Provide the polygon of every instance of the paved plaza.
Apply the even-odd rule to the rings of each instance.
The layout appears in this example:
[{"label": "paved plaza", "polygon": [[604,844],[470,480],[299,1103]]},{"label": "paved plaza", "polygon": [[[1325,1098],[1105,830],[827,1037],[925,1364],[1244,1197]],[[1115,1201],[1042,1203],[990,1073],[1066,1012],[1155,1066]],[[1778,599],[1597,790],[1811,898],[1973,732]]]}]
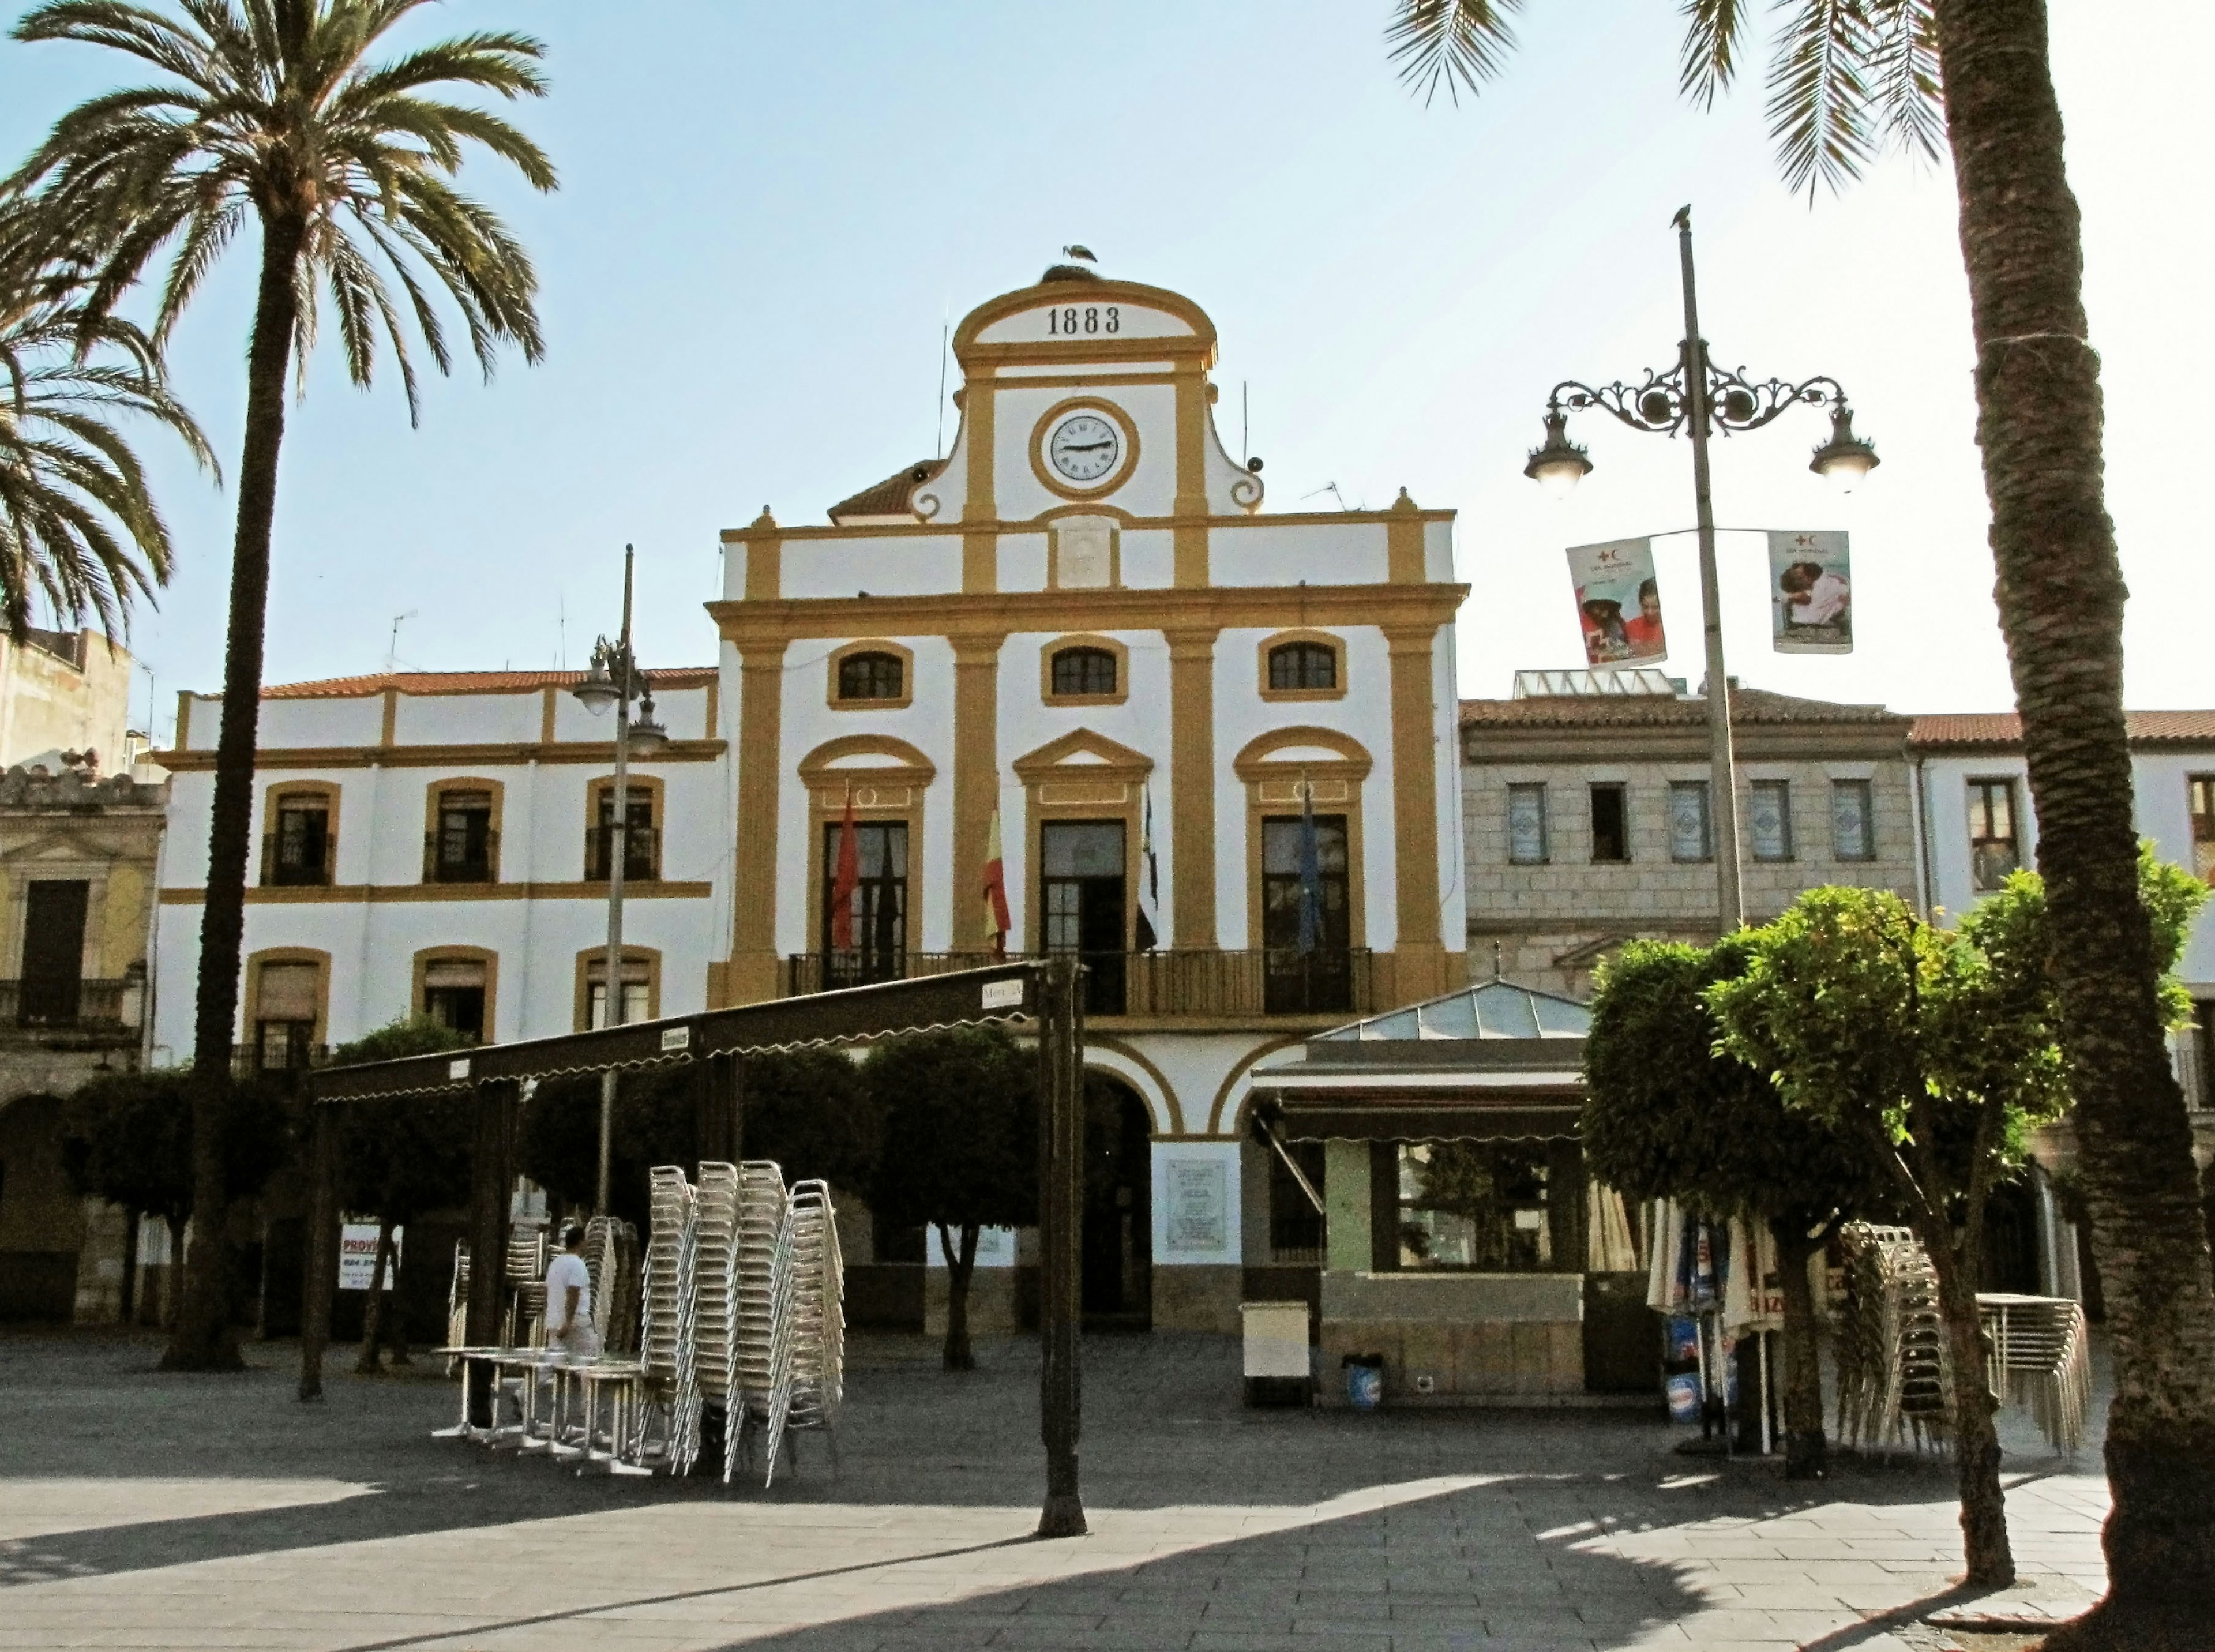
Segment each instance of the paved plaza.
[{"label": "paved plaza", "polygon": [[453,1389],[431,1379],[334,1377],[321,1406],[292,1402],[290,1344],[249,1348],[254,1371],[230,1379],[160,1376],[144,1338],[15,1332],[0,1336],[0,1652],[58,1647],[295,1648],[334,1652],[589,1648],[597,1652],[864,1652],[864,1649],[1190,1649],[1192,1652],[1426,1652],[1701,1647],[1890,1652],[1946,1644],[1922,1619],[1948,1605],[1998,1613],[2077,1609],[2100,1590],[2098,1434],[2071,1465],[2009,1415],[2009,1512],[2023,1581],[2006,1596],[1971,1601],[1950,1583],[1960,1558],[1949,1468],[1848,1465],[1820,1487],[1787,1485],[1773,1466],[1677,1455],[1681,1434],[1647,1416],[1606,1411],[1249,1412],[1238,1406],[1238,1349],[1231,1339],[1168,1335],[1088,1340],[1083,1468],[1091,1536],[1048,1543],[1029,1539],[1042,1485],[1034,1342],[985,1344],[978,1373],[947,1376],[920,1337],[859,1341],[835,1458],[814,1435],[772,1492],[706,1482],[623,1481],[428,1436],[453,1416]]}]

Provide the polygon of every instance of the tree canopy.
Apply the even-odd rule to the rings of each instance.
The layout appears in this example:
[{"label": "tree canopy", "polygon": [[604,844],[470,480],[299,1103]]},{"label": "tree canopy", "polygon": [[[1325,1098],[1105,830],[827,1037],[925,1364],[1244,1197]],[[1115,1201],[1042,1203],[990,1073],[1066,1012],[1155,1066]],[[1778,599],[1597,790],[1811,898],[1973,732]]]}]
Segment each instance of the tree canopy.
[{"label": "tree canopy", "polygon": [[[186,1069],[156,1069],[141,1072],[104,1075],[89,1081],[71,1097],[64,1128],[64,1168],[77,1192],[161,1217],[179,1230],[193,1212],[192,1074]],[[223,1156],[228,1197],[248,1197],[261,1191],[290,1158],[294,1144],[293,1121],[284,1099],[266,1085],[240,1084],[228,1113]]]},{"label": "tree canopy", "polygon": [[997,1029],[960,1029],[917,1034],[875,1047],[863,1066],[866,1084],[883,1117],[882,1148],[870,1204],[878,1220],[891,1225],[1017,1226],[1036,1221],[1037,1161],[1034,1058]]}]

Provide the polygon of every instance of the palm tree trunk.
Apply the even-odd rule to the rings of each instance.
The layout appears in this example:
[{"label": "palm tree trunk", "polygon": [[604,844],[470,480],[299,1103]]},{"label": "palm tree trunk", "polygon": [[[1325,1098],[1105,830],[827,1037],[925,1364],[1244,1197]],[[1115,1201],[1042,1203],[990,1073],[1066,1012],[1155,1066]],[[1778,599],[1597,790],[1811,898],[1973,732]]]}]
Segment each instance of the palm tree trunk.
[{"label": "palm tree trunk", "polygon": [[187,1263],[186,1305],[162,1364],[168,1370],[236,1370],[242,1367],[229,1315],[224,1151],[232,1080],[233,1029],[237,1007],[271,539],[287,374],[297,314],[294,278],[305,226],[291,218],[264,218],[261,266],[248,365],[248,393],[239,480],[221,728],[218,747],[197,994],[193,1074],[193,1170],[197,1240]]},{"label": "palm tree trunk", "polygon": [[2215,1595],[2215,1290],[2184,1102],[2165,1055],[2149,924],[2137,895],[2132,791],[2122,701],[2123,578],[2103,495],[2101,390],[2081,298],[2081,220],[2065,173],[2061,120],[2051,78],[2045,0],[1936,0],[1938,40],[1978,350],[1976,384],[1997,587],[2040,831],[2038,855],[2059,943],[2054,964],[2077,1103],[2074,1120],[2115,1359],[2116,1393],[2108,1418],[2105,1457],[2114,1504],[2103,1533],[2110,1593],[2094,1613],[2048,1643],[2054,1647],[2178,1645],[2200,1631],[2187,1620]]},{"label": "palm tree trunk", "polygon": [[1783,1418],[1785,1435],[1785,1472],[1787,1479],[1820,1479],[1827,1473],[1827,1444],[1823,1417],[1819,1323],[1808,1275],[1809,1262],[1822,1244],[1807,1237],[1810,1223],[1804,1213],[1796,1217],[1773,1219],[1770,1227],[1776,1244],[1783,1307]]}]

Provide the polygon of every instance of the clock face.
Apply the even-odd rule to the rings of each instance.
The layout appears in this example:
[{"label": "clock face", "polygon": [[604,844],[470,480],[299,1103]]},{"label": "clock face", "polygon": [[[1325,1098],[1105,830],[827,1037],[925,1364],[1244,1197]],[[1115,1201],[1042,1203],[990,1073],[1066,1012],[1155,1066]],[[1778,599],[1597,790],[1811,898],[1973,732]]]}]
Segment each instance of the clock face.
[{"label": "clock face", "polygon": [[1120,460],[1123,439],[1120,430],[1109,420],[1092,413],[1077,413],[1062,421],[1051,433],[1046,445],[1052,464],[1065,477],[1077,483],[1091,483],[1109,474]]}]

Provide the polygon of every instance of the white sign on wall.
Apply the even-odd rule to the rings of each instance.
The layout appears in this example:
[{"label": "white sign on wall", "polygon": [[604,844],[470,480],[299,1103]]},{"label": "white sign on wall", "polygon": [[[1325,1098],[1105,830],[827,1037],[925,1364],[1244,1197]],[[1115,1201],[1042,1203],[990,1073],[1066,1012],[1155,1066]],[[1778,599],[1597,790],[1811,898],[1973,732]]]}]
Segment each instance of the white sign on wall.
[{"label": "white sign on wall", "polygon": [[[341,1225],[338,1280],[338,1289],[365,1292],[370,1289],[374,1272],[379,1229],[377,1222],[362,1223],[348,1222]],[[392,1237],[393,1255],[385,1288],[391,1289],[399,1266],[404,1228],[395,1227]]]},{"label": "white sign on wall", "polygon": [[1173,1251],[1225,1253],[1230,1250],[1226,1164],[1219,1158],[1196,1159],[1169,1158],[1164,1164],[1165,1234],[1168,1249]]},{"label": "white sign on wall", "polygon": [[[974,1265],[979,1268],[1013,1268],[1016,1260],[1016,1234],[1013,1228],[980,1227]],[[961,1238],[959,1228],[949,1228],[943,1236],[934,1224],[928,1231],[926,1255],[933,1267],[948,1267],[950,1261],[945,1250],[944,1239],[949,1236],[957,1250]]]}]

